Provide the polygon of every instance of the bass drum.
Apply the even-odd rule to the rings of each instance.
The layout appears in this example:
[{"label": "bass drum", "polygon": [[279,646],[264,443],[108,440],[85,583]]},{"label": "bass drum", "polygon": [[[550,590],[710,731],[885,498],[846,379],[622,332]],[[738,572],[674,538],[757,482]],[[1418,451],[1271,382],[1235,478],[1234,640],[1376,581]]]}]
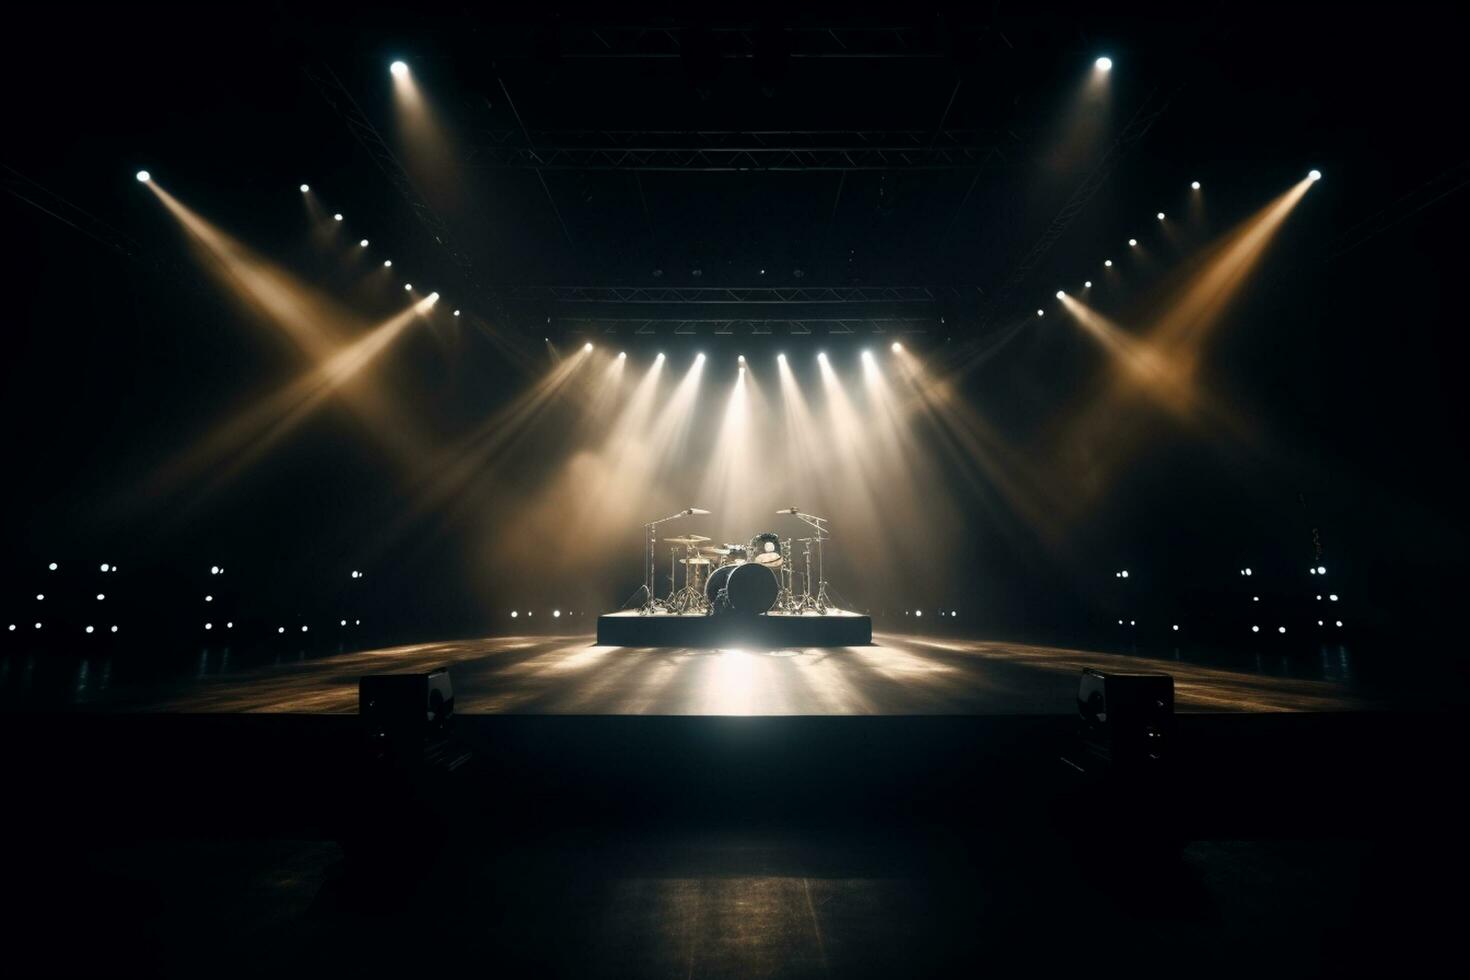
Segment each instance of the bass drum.
[{"label": "bass drum", "polygon": [[706,595],[714,614],[731,613],[745,615],[755,615],[768,612],[778,598],[779,586],[775,573],[765,566],[750,562],[720,566],[711,574],[706,584]]}]

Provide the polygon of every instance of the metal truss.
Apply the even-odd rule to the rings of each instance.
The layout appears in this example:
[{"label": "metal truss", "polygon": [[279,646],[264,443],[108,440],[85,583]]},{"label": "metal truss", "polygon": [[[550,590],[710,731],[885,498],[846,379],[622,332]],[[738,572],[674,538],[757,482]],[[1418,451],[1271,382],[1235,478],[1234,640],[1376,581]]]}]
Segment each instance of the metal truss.
[{"label": "metal truss", "polygon": [[1000,134],[984,130],[941,129],[937,130],[861,130],[681,131],[647,130],[482,131],[467,151],[470,164],[489,169],[746,172],[754,171],[968,170],[981,168],[999,154]]},{"label": "metal truss", "polygon": [[605,25],[558,23],[554,29],[527,27],[498,27],[489,34],[487,57],[499,59],[531,58],[598,59],[678,59],[690,52],[689,38],[698,36],[697,56],[724,59],[751,59],[780,56],[796,59],[934,59],[947,57],[941,34],[927,28],[900,25],[844,26],[805,25],[763,29],[749,24],[683,26],[675,24],[653,25]]},{"label": "metal truss", "polygon": [[784,318],[672,318],[562,317],[557,320],[571,332],[586,334],[617,334],[652,335],[662,333],[677,335],[794,335],[915,334],[928,332],[937,322],[935,318],[875,317]]},{"label": "metal truss", "polygon": [[628,305],[764,305],[872,304],[913,304],[937,302],[946,297],[959,295],[962,287],[912,286],[785,286],[731,287],[553,286],[506,286],[497,288],[507,299],[536,299],[573,304]]}]

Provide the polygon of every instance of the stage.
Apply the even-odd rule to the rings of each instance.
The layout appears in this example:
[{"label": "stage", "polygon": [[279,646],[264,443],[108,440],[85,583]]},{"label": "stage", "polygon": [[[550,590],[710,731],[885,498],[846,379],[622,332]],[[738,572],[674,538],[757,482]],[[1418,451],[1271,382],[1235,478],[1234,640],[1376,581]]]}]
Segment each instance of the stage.
[{"label": "stage", "polygon": [[658,613],[643,615],[633,609],[599,616],[597,626],[597,644],[644,647],[711,647],[752,646],[776,648],[787,647],[828,647],[866,645],[872,642],[872,626],[870,616],[833,608],[826,614],[807,613],[791,614],[776,612],[755,616]]},{"label": "stage", "polygon": [[1250,656],[1230,663],[1126,655],[1054,646],[879,632],[871,645],[761,649],[750,647],[638,647],[595,644],[591,636],[501,636],[404,645],[91,692],[78,708],[203,713],[226,712],[354,713],[357,709],[357,681],[362,674],[450,667],[460,714],[850,716],[899,715],[1074,715],[1078,673],[1084,667],[1167,670],[1175,679],[1179,712],[1347,711],[1381,706],[1382,698],[1323,668],[1324,658],[1303,658],[1292,677],[1286,660],[1261,661]]}]

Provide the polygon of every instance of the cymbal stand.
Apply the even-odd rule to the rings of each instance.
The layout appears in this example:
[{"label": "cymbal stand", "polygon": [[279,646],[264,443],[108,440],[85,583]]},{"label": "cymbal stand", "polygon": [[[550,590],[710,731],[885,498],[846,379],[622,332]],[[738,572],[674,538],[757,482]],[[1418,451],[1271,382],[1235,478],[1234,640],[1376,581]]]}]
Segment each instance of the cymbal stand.
[{"label": "cymbal stand", "polygon": [[794,577],[794,566],[791,550],[792,540],[788,538],[782,542],[782,565],[779,573],[780,592],[772,609],[787,613],[799,612],[800,604],[793,591]]},{"label": "cymbal stand", "polygon": [[692,515],[695,508],[689,508],[675,514],[644,525],[647,536],[644,556],[645,574],[644,585],[645,601],[638,611],[641,616],[661,611],[669,612],[667,603],[656,596],[656,552],[659,526],[664,523]]},{"label": "cymbal stand", "polygon": [[814,535],[811,540],[816,544],[817,562],[817,590],[815,594],[811,594],[810,555],[808,550],[807,592],[802,598],[802,608],[814,608],[820,614],[825,614],[828,608],[836,606],[828,594],[823,558],[823,543],[831,537],[827,527],[828,519],[798,512],[793,515],[813,529]]},{"label": "cymbal stand", "polygon": [[[701,556],[693,545],[686,545],[685,574],[685,586],[671,595],[668,601],[670,613],[709,613],[708,602],[701,584],[701,578],[697,570],[703,566],[694,563]],[[671,576],[676,565],[671,561]]]}]

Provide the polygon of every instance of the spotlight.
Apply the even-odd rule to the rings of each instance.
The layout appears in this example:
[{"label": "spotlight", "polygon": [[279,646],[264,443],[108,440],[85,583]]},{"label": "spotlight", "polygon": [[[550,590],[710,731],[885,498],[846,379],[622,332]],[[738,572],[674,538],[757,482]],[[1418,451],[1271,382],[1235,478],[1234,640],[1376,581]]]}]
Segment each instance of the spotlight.
[{"label": "spotlight", "polygon": [[697,354],[695,359],[696,363],[703,363],[705,360],[705,353],[701,352]]},{"label": "spotlight", "polygon": [[896,353],[902,352],[903,348],[902,344],[896,341],[891,344],[891,350]]},{"label": "spotlight", "polygon": [[584,344],[583,349],[584,351],[589,352],[593,349],[593,345],[590,341]]},{"label": "spotlight", "polygon": [[86,633],[90,634],[94,632],[94,626],[88,625],[85,629]]},{"label": "spotlight", "polygon": [[101,563],[99,567],[101,571],[105,573],[109,571],[111,567],[108,563]]},{"label": "spotlight", "polygon": [[1127,570],[1123,570],[1120,572],[1120,576],[1125,579],[1129,577],[1129,574]]},{"label": "spotlight", "polygon": [[1336,619],[1335,624],[1339,628],[1343,626],[1343,622],[1341,620],[1337,620]]},{"label": "spotlight", "polygon": [[1156,218],[1161,221],[1165,220],[1165,213],[1161,211],[1156,214]]},{"label": "spotlight", "polygon": [[1036,314],[1039,318],[1044,316],[1044,310],[1040,309],[1037,309]]},{"label": "spotlight", "polygon": [[786,361],[786,355],[783,353],[778,353],[777,361],[784,364]]},{"label": "spotlight", "polygon": [[1259,626],[1253,625],[1251,629],[1253,633],[1258,633],[1260,630]]},{"label": "spotlight", "polygon": [[656,362],[662,362],[665,358],[665,353],[659,352],[656,357]]},{"label": "spotlight", "polygon": [[818,352],[817,358],[819,362],[826,363],[827,361],[827,357],[824,351]]},{"label": "spotlight", "polygon": [[737,356],[737,361],[743,365],[746,361],[746,357],[742,354]]},{"label": "spotlight", "polygon": [[58,569],[58,565],[56,562],[52,562],[48,566],[50,570],[54,571]]},{"label": "spotlight", "polygon": [[1064,291],[1059,289],[1055,295],[1058,300],[1063,299],[1065,295]]},{"label": "spotlight", "polygon": [[1244,569],[1244,573],[1247,577],[1252,575],[1252,568],[1248,567]]},{"label": "spotlight", "polygon": [[404,283],[404,291],[412,291],[412,283]]},{"label": "spotlight", "polygon": [[431,302],[437,302],[439,298],[439,293],[436,291],[432,291],[427,298]]},{"label": "spotlight", "polygon": [[871,351],[866,349],[861,352],[861,357],[864,362],[872,363],[873,359],[873,355]]},{"label": "spotlight", "polygon": [[390,72],[396,77],[402,78],[408,74],[408,67],[404,61],[396,60],[390,64]]},{"label": "spotlight", "polygon": [[1191,182],[1191,188],[1194,190],[1199,190],[1201,187],[1200,181],[1196,180]]},{"label": "spotlight", "polygon": [[923,614],[922,610],[916,609],[914,612],[915,617],[921,618]]},{"label": "spotlight", "polygon": [[42,628],[42,623],[38,622],[34,623],[34,628],[38,630]]},{"label": "spotlight", "polygon": [[562,612],[558,609],[555,609],[552,614],[554,618],[560,618]]},{"label": "spotlight", "polygon": [[[229,620],[226,624],[226,629],[233,629],[233,622]],[[116,627],[113,628],[116,630]]]},{"label": "spotlight", "polygon": [[1084,282],[1084,288],[1089,289],[1092,287],[1092,281],[1088,280]]},{"label": "spotlight", "polygon": [[1131,247],[1137,247],[1137,240],[1134,238],[1130,238],[1128,241],[1128,245]]},{"label": "spotlight", "polygon": [[369,244],[369,240],[366,238],[362,238],[359,243],[361,247],[367,247]]},{"label": "spotlight", "polygon": [[204,623],[204,629],[207,631],[212,629],[212,623]]},{"label": "spotlight", "polygon": [[1286,632],[1286,628],[1283,625],[1278,628],[1278,634],[1283,634]]},{"label": "spotlight", "polygon": [[1111,268],[1113,264],[1111,259],[1106,259],[1103,263],[1105,267]]},{"label": "spotlight", "polygon": [[510,614],[511,619],[518,618],[518,611],[513,610]]},{"label": "spotlight", "polygon": [[308,631],[308,626],[304,625],[300,628],[303,633]]},{"label": "spotlight", "polygon": [[339,621],[339,625],[343,627],[347,626],[347,620],[343,619]]},{"label": "spotlight", "polygon": [[1338,601],[1338,594],[1329,594],[1329,601],[1335,602]]},{"label": "spotlight", "polygon": [[333,220],[337,222],[341,222],[345,219],[342,213],[334,213]]},{"label": "spotlight", "polygon": [[1103,56],[1096,59],[1095,64],[1096,69],[1100,71],[1106,72],[1111,70],[1113,64],[1111,58],[1106,56]]},{"label": "spotlight", "polygon": [[[1309,172],[1308,176],[1311,181],[1315,182],[1320,180],[1322,176],[1321,171],[1314,169]],[[140,180],[146,180],[147,176],[146,171],[141,173],[140,174]]]},{"label": "spotlight", "polygon": [[39,593],[35,596],[37,601],[44,601],[44,594]]},{"label": "spotlight", "polygon": [[386,268],[391,267],[393,263],[390,259],[384,261],[383,266]]},{"label": "spotlight", "polygon": [[620,351],[618,355],[618,359],[621,360],[626,359],[626,352]]},{"label": "spotlight", "polygon": [[309,185],[305,183],[302,183],[299,188],[302,193],[309,193],[310,189]]},{"label": "spotlight", "polygon": [[1173,631],[1178,631],[1180,627],[1176,624],[1175,624],[1171,627]]},{"label": "spotlight", "polygon": [[459,309],[455,309],[452,314],[454,317],[458,317],[461,315],[461,311]]},{"label": "spotlight", "polygon": [[[1325,575],[1326,571],[1325,566],[1321,566],[1319,565],[1316,569],[1316,574]],[[52,567],[55,568],[54,564]]]},{"label": "spotlight", "polygon": [[278,634],[283,634],[284,632],[284,627],[282,626],[283,627],[278,627]]},{"label": "spotlight", "polygon": [[140,182],[148,183],[151,179],[151,176],[149,172],[145,170],[139,170],[136,175],[136,179]]},{"label": "spotlight", "polygon": [[96,597],[97,601],[101,601],[105,600],[105,594],[99,592]]},{"label": "spotlight", "polygon": [[112,633],[116,633],[118,631],[118,627],[117,625],[113,625],[110,630]]}]

